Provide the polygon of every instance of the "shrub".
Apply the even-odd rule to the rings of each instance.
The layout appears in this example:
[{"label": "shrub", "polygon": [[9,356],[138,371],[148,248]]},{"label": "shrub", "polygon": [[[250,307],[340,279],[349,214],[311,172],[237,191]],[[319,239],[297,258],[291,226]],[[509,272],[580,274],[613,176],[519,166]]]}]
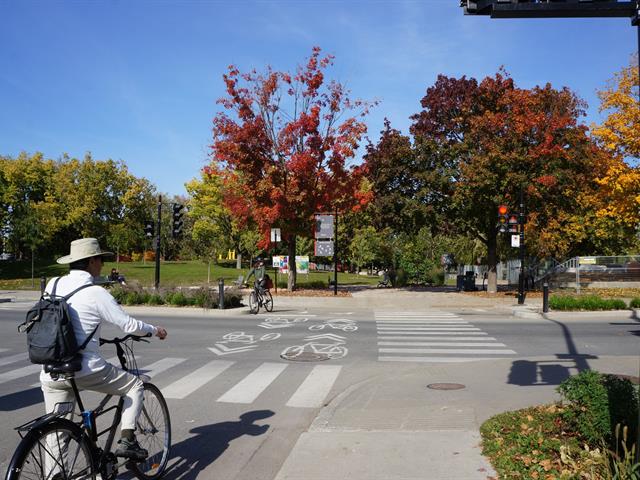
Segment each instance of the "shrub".
[{"label": "shrub", "polygon": [[181,306],[185,306],[189,304],[189,300],[181,291],[177,291],[171,295],[168,300],[171,305]]},{"label": "shrub", "polygon": [[407,273],[403,268],[399,268],[396,272],[396,287],[404,287],[407,285],[408,281],[408,277]]},{"label": "shrub", "polygon": [[132,260],[135,262],[139,262],[141,261],[143,257],[142,253],[134,252],[133,252],[131,256]]},{"label": "shrub", "polygon": [[160,295],[156,293],[152,293],[154,294],[150,294],[147,303],[150,305],[163,305],[165,302],[164,298]]},{"label": "shrub", "polygon": [[634,297],[630,302],[630,308],[640,308],[640,297]]},{"label": "shrub", "polygon": [[209,309],[210,308],[216,308],[219,302],[218,295],[217,291],[212,289],[203,287],[195,291],[192,296],[194,304],[203,308]]},{"label": "shrub", "polygon": [[124,299],[122,303],[129,305],[137,305],[142,304],[147,302],[149,298],[149,294],[145,292],[141,292],[136,290],[130,290],[125,294]]},{"label": "shrub", "polygon": [[558,391],[569,405],[562,415],[565,420],[575,426],[576,431],[590,444],[596,444],[603,440],[611,445],[614,438],[614,430],[617,423],[628,426],[634,439],[638,404],[638,395],[637,390],[630,381],[613,375],[604,375],[597,372],[588,370],[567,379],[558,387]]},{"label": "shrub", "polygon": [[620,299],[604,299],[596,295],[575,296],[563,295],[552,295],[549,300],[549,305],[551,309],[558,310],[615,310],[626,309],[627,307],[624,301]]}]

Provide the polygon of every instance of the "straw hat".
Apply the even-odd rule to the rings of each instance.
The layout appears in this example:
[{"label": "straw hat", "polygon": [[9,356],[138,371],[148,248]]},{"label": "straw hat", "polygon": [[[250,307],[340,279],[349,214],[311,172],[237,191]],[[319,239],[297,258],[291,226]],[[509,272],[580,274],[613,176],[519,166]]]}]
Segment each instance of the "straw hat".
[{"label": "straw hat", "polygon": [[82,238],[71,242],[70,247],[70,254],[57,259],[57,263],[62,264],[68,264],[84,259],[97,256],[113,256],[113,252],[102,251],[96,238]]}]

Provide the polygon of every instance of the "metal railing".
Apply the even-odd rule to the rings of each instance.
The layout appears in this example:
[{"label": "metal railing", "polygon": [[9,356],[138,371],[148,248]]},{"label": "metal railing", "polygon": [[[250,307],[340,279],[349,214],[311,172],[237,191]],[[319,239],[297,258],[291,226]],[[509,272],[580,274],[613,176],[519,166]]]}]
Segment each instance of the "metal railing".
[{"label": "metal railing", "polygon": [[545,280],[550,283],[561,284],[575,283],[576,293],[580,293],[581,286],[593,284],[615,287],[624,287],[624,283],[635,282],[640,282],[640,255],[620,255],[616,256],[587,256],[575,257],[557,265],[535,279],[536,284],[540,284]]}]

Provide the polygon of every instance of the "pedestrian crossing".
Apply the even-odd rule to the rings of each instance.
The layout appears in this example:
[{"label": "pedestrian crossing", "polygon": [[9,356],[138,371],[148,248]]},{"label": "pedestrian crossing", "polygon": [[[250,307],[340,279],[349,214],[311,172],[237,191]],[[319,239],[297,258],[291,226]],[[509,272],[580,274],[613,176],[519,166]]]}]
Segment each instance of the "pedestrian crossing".
[{"label": "pedestrian crossing", "polygon": [[377,332],[378,361],[389,362],[455,363],[500,358],[506,355],[516,355],[516,352],[472,324],[452,313],[432,311],[427,313],[423,312],[394,312],[376,311],[375,316]]},{"label": "pedestrian crossing", "polygon": [[[182,400],[201,391],[205,392],[214,402],[236,404],[251,404],[257,401],[270,401],[274,395],[279,399],[283,391],[288,392],[283,401],[286,406],[294,408],[320,408],[325,402],[341,372],[343,366],[335,365],[292,364],[283,362],[268,362],[249,364],[250,370],[247,374],[247,363],[218,359],[204,363],[204,365],[193,368],[193,359],[172,357],[168,357],[153,361],[137,357],[139,371],[151,380],[162,391],[165,398],[173,400]],[[29,363],[27,354],[6,352],[0,352],[0,396],[15,395],[40,385],[38,379],[41,366]],[[117,358],[112,358],[107,360],[117,364]],[[191,372],[184,372],[191,367]]]}]

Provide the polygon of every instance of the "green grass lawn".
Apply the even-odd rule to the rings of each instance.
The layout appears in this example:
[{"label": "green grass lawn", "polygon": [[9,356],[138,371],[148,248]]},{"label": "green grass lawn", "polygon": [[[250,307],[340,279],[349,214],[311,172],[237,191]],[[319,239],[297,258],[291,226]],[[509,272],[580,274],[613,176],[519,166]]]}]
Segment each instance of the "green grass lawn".
[{"label": "green grass lawn", "polygon": [[[31,261],[17,261],[15,262],[0,262],[0,289],[39,289],[41,275],[48,278],[66,274],[69,266],[56,264],[54,260],[47,262],[41,261],[34,264],[34,280],[32,284]],[[207,284],[208,275],[208,264],[200,261],[178,261],[174,262],[162,262],[160,272],[160,285],[165,286],[190,286]],[[121,274],[125,276],[128,283],[137,282],[144,286],[153,286],[155,277],[155,262],[122,262],[117,265],[113,262],[105,262],[102,274],[107,276],[113,267],[117,268]],[[249,271],[248,267],[241,270],[211,264],[210,283],[217,283],[219,278],[224,278],[226,285],[237,279],[239,275],[247,275]],[[312,272],[308,274],[298,274],[298,286],[302,288],[306,286],[314,286],[319,287],[321,282],[326,286],[330,276],[333,280],[333,272]],[[379,277],[368,277],[352,274],[338,273],[338,285],[358,285],[369,284],[376,285]],[[286,276],[278,273],[278,282],[281,286],[286,280]],[[268,270],[269,274],[275,282],[274,270]]]}]

